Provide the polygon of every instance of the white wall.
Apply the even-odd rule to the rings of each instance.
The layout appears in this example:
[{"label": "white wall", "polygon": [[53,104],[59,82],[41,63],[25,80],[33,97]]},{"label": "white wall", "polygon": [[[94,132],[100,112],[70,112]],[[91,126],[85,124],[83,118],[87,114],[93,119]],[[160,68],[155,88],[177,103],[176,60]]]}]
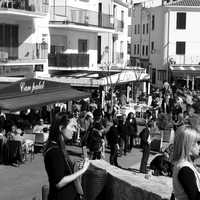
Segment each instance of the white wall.
[{"label": "white wall", "polygon": [[[200,12],[193,12],[185,10],[183,10],[179,12],[186,12],[186,29],[184,30],[180,30],[176,29],[177,13],[177,11],[170,11],[170,26],[169,37],[170,41],[169,48],[169,57],[173,57],[176,62],[176,64],[198,64],[200,61],[200,51],[199,53],[200,45],[200,26],[199,28],[198,23],[200,20]],[[179,41],[185,41],[186,43],[185,56],[182,56],[176,55],[176,42]]]},{"label": "white wall", "polygon": [[116,53],[120,53],[120,49],[121,47],[120,43],[123,42],[123,48],[122,52],[124,53],[124,58],[122,63],[113,63],[115,64],[119,64],[119,67],[123,66],[124,67],[126,65],[128,57],[127,56],[127,50],[128,34],[128,7],[126,7],[116,3],[112,4],[117,6],[115,17],[116,19],[121,20],[121,11],[124,11],[124,27],[122,33],[121,31],[117,31],[118,37],[118,38],[115,43],[115,47],[114,52]]},{"label": "white wall", "polygon": [[[48,16],[38,19],[29,18],[25,19],[21,19],[21,17],[15,17],[15,18],[11,15],[8,17],[1,17],[0,19],[0,23],[11,24],[13,24],[18,25],[19,29],[18,30],[19,44],[18,53],[19,59],[21,59],[24,61],[30,62],[30,64],[33,64],[36,58],[36,43],[42,43],[42,39],[45,34],[45,36],[47,41],[46,41],[49,45],[49,37],[48,20]],[[47,59],[43,60],[39,63],[44,65],[44,71],[42,72],[37,72],[36,75],[40,74],[44,76],[48,76],[48,57],[46,53],[46,56]]]},{"label": "white wall", "polygon": [[88,41],[88,52],[87,52],[89,55],[89,66],[92,70],[93,69],[97,68],[97,33],[87,32],[76,31],[64,29],[57,30],[55,29],[50,29],[51,39],[51,45],[60,45],[60,44],[62,41],[66,48],[64,52],[65,53],[78,53],[78,39],[84,39]]}]

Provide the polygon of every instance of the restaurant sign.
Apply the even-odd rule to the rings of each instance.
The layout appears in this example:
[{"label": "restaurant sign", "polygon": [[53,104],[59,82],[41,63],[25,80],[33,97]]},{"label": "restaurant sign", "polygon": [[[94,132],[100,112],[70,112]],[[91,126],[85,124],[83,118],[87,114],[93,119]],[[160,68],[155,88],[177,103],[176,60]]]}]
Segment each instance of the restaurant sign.
[{"label": "restaurant sign", "polygon": [[41,90],[45,88],[45,80],[41,80],[37,81],[39,80],[35,81],[37,80],[29,82],[24,81],[20,82],[20,90],[23,94],[23,92],[28,92],[32,93],[36,91]]}]

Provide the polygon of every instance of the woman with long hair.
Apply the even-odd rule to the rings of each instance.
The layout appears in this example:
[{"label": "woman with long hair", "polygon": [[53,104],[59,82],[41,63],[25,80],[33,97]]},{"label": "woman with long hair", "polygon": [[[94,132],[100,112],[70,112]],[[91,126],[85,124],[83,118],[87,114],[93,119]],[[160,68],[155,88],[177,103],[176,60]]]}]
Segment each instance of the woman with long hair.
[{"label": "woman with long hair", "polygon": [[89,165],[89,161],[85,160],[84,165],[79,167],[82,168],[74,173],[74,166],[67,153],[65,149],[65,142],[71,140],[73,136],[74,127],[72,122],[71,124],[71,119],[64,113],[57,113],[53,122],[51,125],[50,130],[48,142],[44,152],[44,158],[45,168],[48,176],[49,182],[49,191],[48,200],[75,200],[80,195],[82,195],[82,189],[80,183],[79,185],[78,179],[87,169]]},{"label": "woman with long hair", "polygon": [[173,186],[175,198],[178,200],[199,200],[200,198],[200,175],[193,163],[194,160],[198,157],[199,157],[200,149],[200,134],[194,129],[189,126],[182,126],[177,129],[175,136],[174,143],[173,162],[174,160],[173,181]]}]

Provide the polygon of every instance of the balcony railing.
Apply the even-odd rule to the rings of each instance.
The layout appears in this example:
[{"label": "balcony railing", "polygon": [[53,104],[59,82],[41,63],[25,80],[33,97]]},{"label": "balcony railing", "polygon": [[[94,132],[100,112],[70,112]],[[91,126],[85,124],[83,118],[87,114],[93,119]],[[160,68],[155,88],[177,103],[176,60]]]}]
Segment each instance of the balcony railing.
[{"label": "balcony railing", "polygon": [[49,64],[49,66],[60,67],[89,67],[89,54],[66,54],[58,53],[56,54],[49,54],[48,58]]},{"label": "balcony railing", "polygon": [[32,61],[40,59],[47,59],[48,57],[48,45],[45,43],[37,43],[33,44],[29,43],[23,43],[15,47],[4,47],[0,46],[0,63],[15,62],[17,61],[22,62]]},{"label": "balcony railing", "polygon": [[173,55],[169,56],[168,62],[171,64],[185,65],[186,64],[195,65],[200,63],[200,55],[193,55],[189,56],[185,55]]},{"label": "balcony railing", "polygon": [[32,12],[47,13],[48,13],[49,4],[48,0],[0,0],[0,10],[3,9],[12,9],[28,11]]},{"label": "balcony railing", "polygon": [[111,23],[112,16],[108,14],[101,14],[97,12],[84,9],[77,8],[73,7],[65,6],[54,6],[50,8],[50,19],[51,23],[60,23],[65,24],[72,23],[80,25],[91,26],[93,26],[105,28],[109,28],[113,29],[114,27],[113,23]]}]

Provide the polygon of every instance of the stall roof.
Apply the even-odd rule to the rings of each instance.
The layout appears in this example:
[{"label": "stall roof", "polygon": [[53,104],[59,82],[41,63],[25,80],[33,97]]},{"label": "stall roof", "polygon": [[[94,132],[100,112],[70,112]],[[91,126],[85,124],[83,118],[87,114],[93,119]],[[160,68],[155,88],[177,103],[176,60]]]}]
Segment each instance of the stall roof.
[{"label": "stall roof", "polygon": [[32,78],[30,79],[23,79],[14,83],[13,83],[8,86],[1,89],[0,90],[0,107],[2,110],[15,111],[27,108],[50,104],[52,103],[70,100],[75,99],[82,98],[90,96],[90,94],[85,92],[82,92],[72,88],[69,84],[39,79]]},{"label": "stall roof", "polygon": [[90,72],[86,73],[78,74],[77,73],[66,76],[60,76],[50,77],[57,81],[66,82],[64,83],[69,83],[73,86],[82,87],[96,87],[108,85],[113,84],[121,84],[136,81],[147,81],[151,80],[149,74],[145,73],[144,68],[140,68],[136,67],[138,68],[134,68],[131,70],[122,70],[118,72],[111,72],[101,71],[100,73],[94,72]]}]

